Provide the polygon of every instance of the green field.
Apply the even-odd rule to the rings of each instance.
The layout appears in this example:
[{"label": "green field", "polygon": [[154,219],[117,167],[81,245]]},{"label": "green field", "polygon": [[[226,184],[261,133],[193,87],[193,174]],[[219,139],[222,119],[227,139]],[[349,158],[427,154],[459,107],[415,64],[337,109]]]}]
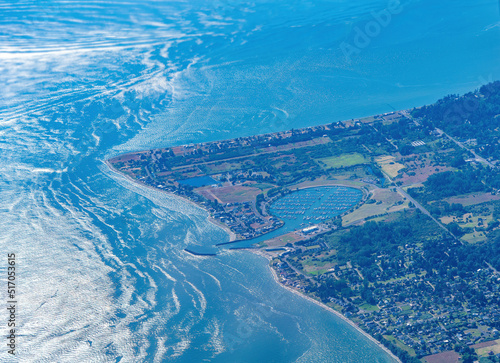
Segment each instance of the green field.
[{"label": "green field", "polygon": [[487,238],[484,233],[476,232],[472,233],[469,233],[462,236],[461,239],[469,243],[476,243],[485,241]]},{"label": "green field", "polygon": [[[306,273],[310,275],[314,275],[314,276],[323,274],[327,272],[331,268],[336,265],[326,258],[320,259],[316,257],[309,256],[304,260],[297,260],[302,265],[301,269]],[[320,247],[318,246],[311,246],[314,247]],[[325,257],[327,256],[322,256]]]},{"label": "green field", "polygon": [[366,311],[375,312],[373,311],[378,311],[380,310],[378,306],[374,305],[371,305],[367,303],[360,305],[360,308]]},{"label": "green field", "polygon": [[267,183],[258,183],[254,184],[247,185],[255,188],[259,188],[260,190],[264,190],[269,189],[275,187],[275,185]]},{"label": "green field", "polygon": [[359,153],[352,153],[350,154],[345,154],[340,156],[334,157],[330,157],[318,159],[319,164],[322,166],[326,165],[327,168],[339,168],[352,166],[360,164],[366,163],[367,161],[363,155]]},{"label": "green field", "polygon": [[395,338],[394,336],[390,335],[384,335],[384,338],[392,342],[398,347],[401,349],[405,350],[407,352],[412,356],[416,356],[415,350],[414,349],[407,346],[403,343]]}]

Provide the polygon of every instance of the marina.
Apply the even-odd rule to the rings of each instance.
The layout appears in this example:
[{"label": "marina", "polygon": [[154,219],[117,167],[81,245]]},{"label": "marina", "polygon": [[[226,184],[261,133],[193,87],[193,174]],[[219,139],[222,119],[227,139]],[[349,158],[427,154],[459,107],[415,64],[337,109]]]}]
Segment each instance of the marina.
[{"label": "marina", "polygon": [[331,186],[327,187],[317,187],[298,190],[276,200],[271,206],[269,211],[271,215],[278,218],[284,222],[283,226],[275,230],[256,238],[228,243],[233,247],[248,247],[290,232],[304,233],[304,229],[316,224],[321,224],[321,231],[325,231],[330,230],[333,226],[332,220],[336,217],[350,210],[358,204],[362,200],[363,192],[358,189],[339,186]]}]

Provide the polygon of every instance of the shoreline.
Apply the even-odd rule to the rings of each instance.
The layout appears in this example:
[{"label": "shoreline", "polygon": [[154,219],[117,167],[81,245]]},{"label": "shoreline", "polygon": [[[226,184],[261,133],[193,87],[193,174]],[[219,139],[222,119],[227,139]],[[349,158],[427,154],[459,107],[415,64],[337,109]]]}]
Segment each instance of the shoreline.
[{"label": "shoreline", "polygon": [[[372,336],[363,330],[355,323],[339,312],[319,301],[314,299],[291,287],[282,284],[275,270],[270,266],[271,256],[265,253],[259,248],[254,249],[246,247],[237,248],[241,250],[246,250],[259,256],[263,257],[268,261],[267,266],[274,280],[278,285],[299,297],[307,300],[322,308],[326,311],[333,314],[348,324],[372,342],[390,356],[396,362],[402,363],[402,361],[397,357],[384,345]],[[205,211],[208,215],[207,220],[213,224],[223,229],[229,236],[229,241],[221,244],[225,245],[246,240],[237,240],[236,234],[228,226],[212,217],[209,211],[203,206],[183,196],[174,193],[159,189],[141,182],[115,169],[109,161],[105,158],[104,162],[111,171],[126,177],[129,181],[146,187],[156,191],[165,193],[181,199]],[[352,188],[362,191],[361,203],[364,201],[369,193],[366,189],[366,185],[359,185],[341,180],[324,180],[316,185],[302,185],[298,184],[295,190],[301,190],[310,188],[325,187],[343,187]],[[369,118],[368,116],[360,119],[360,120]],[[289,188],[292,192],[294,190]]]},{"label": "shoreline", "polygon": [[362,329],[352,321],[339,312],[330,307],[325,304],[306,295],[291,287],[283,285],[279,280],[278,276],[275,270],[270,266],[271,258],[259,249],[258,250],[248,249],[248,251],[262,257],[266,258],[268,262],[267,266],[271,273],[275,282],[280,286],[296,295],[309,301],[326,310],[350,325],[367,338],[374,343],[385,352],[392,358],[397,362],[402,363],[400,359],[397,357],[384,345]]},{"label": "shoreline", "polygon": [[[221,228],[229,234],[229,241],[225,243],[230,243],[235,242],[237,238],[235,233],[227,226],[210,216],[207,218],[209,222],[210,222]],[[184,198],[182,199],[187,199],[185,198]]]},{"label": "shoreline", "polygon": [[108,159],[104,159],[104,164],[108,167],[110,171],[124,177],[131,182],[135,184],[158,192],[163,193],[174,196],[183,200],[198,208],[202,209],[204,211],[208,214],[207,220],[213,224],[221,228],[229,235],[230,239],[228,243],[232,242],[236,240],[236,235],[230,228],[213,218],[208,210],[202,206],[196,203],[185,197],[159,189],[149,185],[142,183],[126,174],[120,172],[113,167],[111,163],[109,163]]},{"label": "shoreline", "polygon": [[[113,167],[109,160],[105,158],[104,164],[113,172],[124,177],[131,182],[158,192],[163,193],[177,197],[205,211],[208,215],[207,220],[217,226],[223,229],[229,236],[229,241],[217,244],[215,246],[225,245],[252,240],[250,239],[237,239],[237,235],[226,225],[212,217],[209,211],[203,206],[183,196],[156,188],[152,186],[142,183],[126,174],[122,173]],[[331,187],[345,187],[359,190],[364,194],[360,202],[363,202],[366,197],[367,193],[364,186],[359,186],[351,185],[348,183],[343,184],[342,181],[332,181],[335,183],[327,183],[323,182],[316,185],[297,187],[297,190],[301,190],[310,188]],[[273,230],[253,238],[257,238],[269,233],[276,231]],[[296,190],[289,189],[293,192]]]},{"label": "shoreline", "polygon": [[[362,192],[362,196],[359,202],[348,210],[344,211],[336,217],[341,217],[354,211],[356,206],[361,206],[366,200],[369,194],[366,186],[358,186],[350,185],[347,183],[344,184],[340,183],[325,183],[324,181],[316,185],[304,186],[298,187],[295,189],[291,189],[291,187],[287,187],[292,193],[301,190],[317,188],[330,187],[343,187],[350,188],[358,190]],[[220,246],[234,244],[241,242],[250,241],[261,237],[276,231],[284,226],[284,224],[277,229],[269,231],[265,233],[255,237],[248,239],[240,239],[238,241],[235,237],[233,240],[231,235],[230,241],[216,244],[215,246]],[[302,230],[302,228],[298,228],[300,229],[293,230],[271,238],[276,238],[281,237],[289,233],[293,233]],[[228,227],[224,225],[227,229],[229,233],[235,235]],[[331,231],[331,229],[320,233],[321,234]],[[244,249],[249,247],[242,247],[237,249]],[[260,242],[265,242],[271,239],[267,239]],[[217,223],[221,223],[216,220],[215,221]],[[253,242],[252,245],[256,245]]]},{"label": "shoreline", "polygon": [[[163,190],[141,182],[140,180],[133,178],[127,174],[120,171],[114,167],[110,160],[115,159],[117,156],[110,158],[105,158],[104,162],[110,170],[124,176],[129,180],[136,183],[158,191],[177,196],[190,203],[202,209],[208,213],[208,220],[225,231],[229,234],[229,241],[221,244],[216,244],[216,246],[224,244],[229,244],[242,241],[247,241],[275,231],[276,229],[272,230],[251,238],[238,239],[236,233],[228,226],[221,221],[215,219],[205,206],[194,201],[185,196],[179,195],[172,192]],[[343,180],[323,180],[319,183],[315,185],[314,180],[307,180],[304,182],[300,182],[295,185],[295,191],[311,188],[320,187],[337,186],[358,189],[364,194],[360,202],[363,202],[367,195],[366,190],[366,185],[363,183],[358,184]],[[384,116],[388,114],[394,114],[409,110],[399,110],[380,114],[361,117],[356,119],[357,122],[368,122],[369,119],[373,119]],[[163,148],[155,148],[142,151],[128,152],[121,154],[121,156],[130,155],[141,154],[148,151],[157,150],[164,150],[169,148],[165,147]],[[308,130],[320,127],[328,128],[334,123],[330,124],[302,127],[297,130]],[[280,134],[290,132],[284,131],[273,132],[252,136],[262,136]],[[212,141],[210,142],[205,142],[190,144],[188,145],[204,145],[214,143],[218,141]],[[281,187],[287,189],[292,193],[294,190],[294,185],[285,186]],[[348,120],[338,121],[338,123],[346,124],[354,121],[354,119]],[[310,185],[302,185],[309,181],[314,183]],[[271,150],[264,153],[272,152]],[[283,226],[282,224],[278,229]]]},{"label": "shoreline", "polygon": [[[375,344],[390,356],[397,362],[402,363],[400,359],[395,356],[390,350],[377,340],[363,330],[352,321],[339,312],[324,304],[288,286],[283,285],[279,280],[278,276],[275,270],[271,267],[269,263],[271,260],[270,256],[264,253],[259,249],[241,248],[243,249],[262,257],[263,257],[268,261],[267,266],[275,282],[281,287],[300,297],[313,303],[339,318],[351,326]],[[232,242],[236,239],[236,235],[228,227],[211,217],[209,212],[205,208],[186,198],[175,194],[166,192],[145,184],[141,183],[127,175],[119,172],[106,160],[104,162],[111,171],[125,177],[132,182],[159,192],[170,194],[183,200],[197,207],[202,209],[209,214],[208,221],[221,228],[229,234],[230,242]]]}]

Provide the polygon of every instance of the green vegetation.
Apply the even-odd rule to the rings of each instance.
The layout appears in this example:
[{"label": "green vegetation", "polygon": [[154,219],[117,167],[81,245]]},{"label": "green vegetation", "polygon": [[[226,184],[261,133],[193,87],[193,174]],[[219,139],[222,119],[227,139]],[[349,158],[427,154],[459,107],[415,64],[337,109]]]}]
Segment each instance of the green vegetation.
[{"label": "green vegetation", "polygon": [[346,154],[339,156],[335,156],[323,158],[318,159],[318,163],[326,167],[337,168],[343,168],[366,163],[367,161],[363,155],[359,153],[354,153],[350,154]]},{"label": "green vegetation", "polygon": [[431,175],[428,178],[424,183],[424,187],[420,188],[412,188],[410,192],[409,192],[413,197],[423,201],[438,200],[453,196],[484,191],[488,192],[492,189],[483,181],[490,172],[481,168],[476,169],[471,167],[464,167],[463,170],[455,172],[448,171]]},{"label": "green vegetation", "polygon": [[[450,95],[432,105],[409,111],[395,112],[364,119],[231,140],[153,150],[119,156],[109,161],[116,169],[143,183],[187,198],[205,207],[213,217],[224,223],[242,239],[251,238],[280,227],[282,222],[266,213],[268,206],[275,200],[298,188],[337,184],[360,187],[367,193],[364,203],[336,219],[325,223],[321,233],[307,236],[292,232],[287,238],[273,240],[273,266],[284,283],[340,311],[385,345],[404,362],[417,362],[426,355],[455,350],[464,361],[499,362],[498,358],[471,347],[475,344],[500,338],[500,276],[500,171],[500,82],[495,82],[463,96]],[[217,185],[196,187],[179,184],[178,180],[208,176],[218,181]]]},{"label": "green vegetation", "polygon": [[[431,219],[418,211],[400,212],[398,218],[383,222],[367,222],[361,226],[337,230],[314,238],[306,242],[308,246],[323,245],[321,250],[298,249],[284,253],[273,262],[273,266],[290,286],[298,284],[305,293],[339,310],[381,341],[405,362],[418,362],[417,358],[434,353],[453,349],[453,344],[472,344],[482,341],[500,338],[500,334],[497,329],[500,325],[500,297],[499,278],[492,268],[500,269],[500,235],[495,239],[473,245],[460,243],[446,233]],[[332,267],[322,274],[310,274],[311,263],[318,267],[324,264]],[[300,278],[295,271],[308,275],[309,279]],[[289,263],[295,270],[288,268]],[[327,251],[336,251],[332,255]]]},{"label": "green vegetation", "polygon": [[419,117],[425,125],[432,125],[446,131],[451,135],[463,139],[475,139],[483,157],[492,157],[495,159],[500,159],[500,146],[498,142],[500,135],[500,80],[483,86],[476,92],[472,92],[460,97],[456,95],[450,95],[432,105],[423,107],[414,111],[413,113],[415,117]]}]

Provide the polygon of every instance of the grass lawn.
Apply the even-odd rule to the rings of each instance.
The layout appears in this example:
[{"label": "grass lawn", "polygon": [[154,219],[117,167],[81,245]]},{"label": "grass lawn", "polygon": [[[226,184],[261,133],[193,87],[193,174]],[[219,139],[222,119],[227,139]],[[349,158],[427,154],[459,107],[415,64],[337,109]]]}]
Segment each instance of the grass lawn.
[{"label": "grass lawn", "polygon": [[408,203],[401,204],[396,206],[395,203],[402,201],[402,197],[396,192],[392,192],[391,190],[383,189],[376,189],[372,190],[373,196],[370,198],[381,204],[374,203],[370,204],[364,204],[350,213],[342,217],[342,222],[344,226],[357,221],[374,216],[382,215],[387,213],[396,212],[403,209],[408,208]]},{"label": "grass lawn", "polygon": [[255,200],[256,196],[261,193],[261,190],[257,188],[241,186],[237,185],[238,186],[225,186],[213,188],[210,187],[200,191],[200,194],[206,195],[207,193],[211,193],[217,197],[221,202],[225,203],[246,202]]},{"label": "grass lawn", "polygon": [[230,161],[226,162],[222,161],[217,161],[219,162],[208,163],[210,164],[205,164],[204,166],[209,174],[223,173],[235,170],[239,170],[243,167],[241,161]]},{"label": "grass lawn", "polygon": [[470,329],[465,331],[466,334],[469,334],[476,338],[481,336],[481,332],[477,329]]},{"label": "grass lawn", "polygon": [[310,246],[306,247],[306,250],[315,249],[316,248],[320,248],[320,245],[312,245],[314,246]]},{"label": "grass lawn", "polygon": [[275,185],[267,183],[257,183],[249,185],[252,187],[258,188],[262,190],[270,189],[275,187]]},{"label": "grass lawn", "polygon": [[481,242],[486,240],[487,238],[483,232],[474,232],[472,233],[468,233],[461,237],[461,241],[462,240],[469,243],[476,243]]},{"label": "grass lawn", "polygon": [[[489,223],[493,222],[493,218],[491,214],[487,216],[475,216],[471,213],[467,213],[462,216],[458,218],[453,216],[445,216],[440,218],[441,222],[445,224],[448,224],[453,222],[457,222],[460,227],[465,228],[470,228],[487,227]],[[484,231],[472,231],[474,232],[468,233],[461,237],[461,241],[462,240],[469,243],[475,243],[484,241],[487,239],[486,235]],[[480,227],[478,219],[482,217],[483,223]]]},{"label": "grass lawn", "polygon": [[486,357],[479,357],[479,363],[491,363],[494,362]]},{"label": "grass lawn", "polygon": [[359,306],[361,309],[365,311],[371,311],[371,312],[375,311],[379,311],[380,309],[375,305],[371,305],[367,303],[364,304]]},{"label": "grass lawn", "polygon": [[392,283],[396,281],[400,281],[408,279],[414,279],[417,277],[416,274],[412,273],[412,274],[405,275],[404,277],[391,278],[391,279],[383,281],[379,281],[379,283],[384,284]]},{"label": "grass lawn", "polygon": [[293,237],[289,236],[284,236],[282,239],[283,243],[292,243],[296,240]]},{"label": "grass lawn", "polygon": [[395,338],[394,336],[390,335],[384,335],[383,337],[388,340],[392,342],[397,346],[402,349],[406,351],[412,356],[416,356],[415,350],[407,346]]},{"label": "grass lawn", "polygon": [[329,270],[325,269],[318,269],[320,270],[307,271],[307,273],[314,276],[323,274]]},{"label": "grass lawn", "polygon": [[284,246],[288,243],[294,243],[301,240],[302,238],[298,235],[293,232],[287,234],[275,237],[271,239],[262,242],[266,246],[275,248],[276,247],[280,247]]},{"label": "grass lawn", "polygon": [[493,343],[489,346],[475,349],[477,354],[480,356],[482,356],[487,357],[491,351],[495,353],[493,354],[500,354],[500,339],[498,340],[490,342]]},{"label": "grass lawn", "polygon": [[430,314],[428,313],[424,313],[421,315],[421,319],[424,320],[430,319],[434,317]]},{"label": "grass lawn", "polygon": [[311,275],[317,275],[326,273],[327,271],[335,265],[335,263],[330,261],[326,260],[326,258],[315,260],[312,259],[314,258],[307,258],[304,260],[302,260],[298,262],[302,265],[302,269],[307,273]]},{"label": "grass lawn", "polygon": [[[359,153],[352,153],[350,154],[344,154],[340,156],[336,157],[331,157],[318,159],[317,161],[320,161],[325,164],[327,168],[339,168],[352,166],[360,164],[366,163],[367,161],[363,155]],[[324,164],[318,163],[322,166]]]}]

